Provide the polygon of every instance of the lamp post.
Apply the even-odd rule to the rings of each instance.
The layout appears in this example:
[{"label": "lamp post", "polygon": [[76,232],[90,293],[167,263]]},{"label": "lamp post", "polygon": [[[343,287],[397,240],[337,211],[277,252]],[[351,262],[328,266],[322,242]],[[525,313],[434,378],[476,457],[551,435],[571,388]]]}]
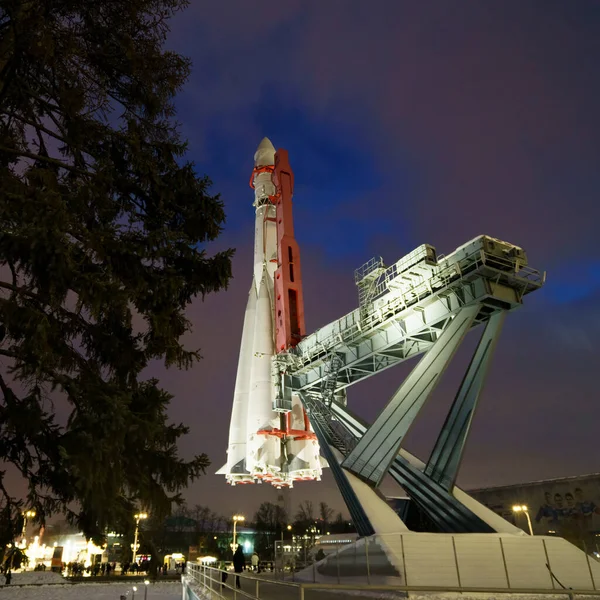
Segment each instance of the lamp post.
[{"label": "lamp post", "polygon": [[245,517],[241,515],[234,515],[233,518],[233,538],[232,549],[235,553],[236,547],[236,528],[237,522],[243,522],[245,519]]},{"label": "lamp post", "polygon": [[144,600],[147,600],[147,596],[148,586],[150,582],[148,581],[150,580],[146,580],[144,581],[145,587]]},{"label": "lamp post", "polygon": [[135,598],[135,592],[137,591],[137,587],[135,586],[133,586],[132,591],[133,589],[132,600],[136,599]]},{"label": "lamp post", "polygon": [[514,513],[521,513],[521,512],[525,513],[525,515],[527,519],[530,535],[533,536],[533,532],[532,525],[527,505],[514,505],[512,508]]},{"label": "lamp post", "polygon": [[[132,563],[135,565],[138,545],[139,524],[140,520],[148,519],[148,514],[143,512],[134,515],[136,523],[134,539],[133,556]],[[135,587],[134,590],[135,592]]]},{"label": "lamp post", "polygon": [[35,518],[36,514],[36,510],[26,510],[28,511],[22,513],[23,519],[23,523],[22,536],[25,540],[26,535],[26,531],[27,519]]},{"label": "lamp post", "polygon": [[[282,525],[281,532],[281,542],[283,546],[284,538],[284,530]],[[292,525],[287,524],[287,530],[290,531],[292,530]]]}]

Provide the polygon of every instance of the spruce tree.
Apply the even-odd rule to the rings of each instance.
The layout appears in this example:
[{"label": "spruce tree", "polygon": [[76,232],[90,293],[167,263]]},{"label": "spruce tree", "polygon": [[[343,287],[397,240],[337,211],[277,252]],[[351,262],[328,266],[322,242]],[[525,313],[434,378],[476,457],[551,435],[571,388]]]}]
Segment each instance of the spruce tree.
[{"label": "spruce tree", "polygon": [[[194,297],[225,288],[231,275],[231,250],[207,255],[206,245],[220,234],[225,217],[221,200],[210,192],[210,179],[197,175],[193,164],[185,159],[186,143],[179,134],[172,100],[189,75],[190,60],[164,48],[170,18],[188,4],[182,0],[0,0],[0,458],[5,466],[0,475],[0,510],[17,518],[22,508],[34,508],[39,521],[56,512],[64,512],[89,536],[99,537],[109,528],[129,529],[136,507],[164,516],[187,482],[202,474],[209,463],[204,453],[187,462],[178,455],[177,442],[188,428],[168,423],[167,411],[170,395],[144,373],[150,362],[163,361],[168,367],[189,368],[199,357],[198,351],[184,348],[180,339],[191,328],[184,311]],[[28,496],[21,502],[4,472],[14,470],[27,480]]]}]

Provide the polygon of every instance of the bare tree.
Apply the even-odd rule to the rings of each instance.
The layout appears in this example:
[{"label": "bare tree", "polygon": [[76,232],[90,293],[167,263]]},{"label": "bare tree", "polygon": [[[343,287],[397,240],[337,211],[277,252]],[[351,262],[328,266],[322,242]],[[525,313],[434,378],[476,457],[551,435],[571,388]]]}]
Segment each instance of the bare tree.
[{"label": "bare tree", "polygon": [[334,512],[327,504],[327,503],[322,501],[319,505],[319,511],[321,530],[321,534],[323,534],[327,531],[332,519]]},{"label": "bare tree", "polygon": [[274,542],[282,533],[287,521],[287,516],[285,510],[279,505],[269,502],[264,502],[260,506],[254,517],[255,526],[258,533],[256,547],[257,552],[264,558],[269,557],[273,558],[274,548]]},{"label": "bare tree", "polygon": [[219,535],[225,528],[225,519],[208,508],[197,504],[193,509],[189,511],[189,515],[196,521],[196,535],[198,540],[198,544],[201,549],[209,553],[219,553]]},{"label": "bare tree", "polygon": [[297,511],[295,521],[295,526],[297,533],[305,532],[308,533],[313,529],[316,523],[315,509],[312,501],[308,500],[300,504]]}]

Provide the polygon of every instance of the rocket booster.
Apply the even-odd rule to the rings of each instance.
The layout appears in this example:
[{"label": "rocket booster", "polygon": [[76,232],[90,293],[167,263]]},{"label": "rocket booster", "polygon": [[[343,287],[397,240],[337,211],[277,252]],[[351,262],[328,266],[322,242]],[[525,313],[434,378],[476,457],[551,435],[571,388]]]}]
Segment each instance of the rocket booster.
[{"label": "rocket booster", "polygon": [[286,412],[274,410],[277,385],[272,370],[272,356],[296,345],[305,333],[299,251],[293,232],[292,209],[293,175],[285,150],[276,151],[269,139],[264,137],[256,151],[250,185],[254,189],[255,233],[253,273],[244,320],[232,410],[226,464],[216,473],[224,474],[230,485],[268,481],[277,487],[292,486],[294,481],[320,479],[322,467],[318,443],[299,399],[293,395],[291,409]]}]

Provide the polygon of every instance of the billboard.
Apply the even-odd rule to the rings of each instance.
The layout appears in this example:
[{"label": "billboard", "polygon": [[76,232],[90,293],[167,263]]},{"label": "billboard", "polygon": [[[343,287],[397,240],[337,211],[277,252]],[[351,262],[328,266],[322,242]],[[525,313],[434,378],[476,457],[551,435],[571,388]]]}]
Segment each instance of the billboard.
[{"label": "billboard", "polygon": [[468,492],[477,500],[507,520],[528,532],[528,526],[526,515],[522,513],[515,513],[512,508],[515,505],[526,505],[531,519],[534,535],[557,535],[581,546],[583,541],[591,550],[597,551],[600,544],[600,474],[590,475],[542,481],[525,484],[475,490]]},{"label": "billboard", "polygon": [[62,546],[54,546],[53,553],[51,561],[51,570],[59,572],[62,571],[63,564],[62,560],[64,547]]}]

